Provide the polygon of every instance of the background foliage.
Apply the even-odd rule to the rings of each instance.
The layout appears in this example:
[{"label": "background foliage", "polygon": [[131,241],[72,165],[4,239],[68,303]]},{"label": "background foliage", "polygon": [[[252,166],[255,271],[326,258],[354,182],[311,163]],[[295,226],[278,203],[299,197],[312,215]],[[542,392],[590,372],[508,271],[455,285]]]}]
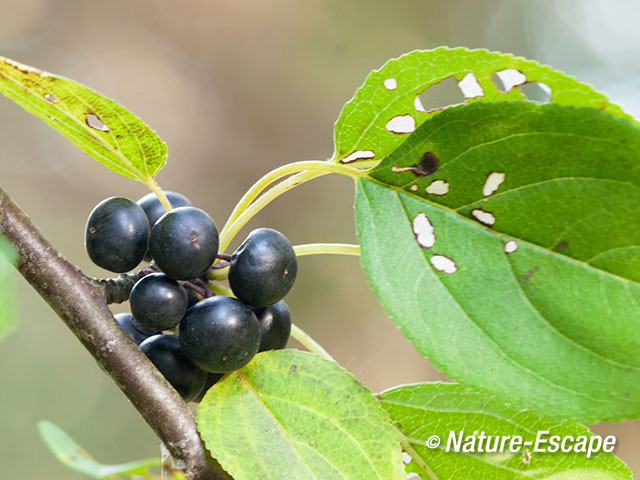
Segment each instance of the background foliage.
[{"label": "background foliage", "polygon": [[[190,1],[157,3],[153,9],[144,3],[118,1],[106,3],[0,0],[6,21],[0,34],[0,53],[81,81],[121,102],[153,126],[169,145],[169,163],[158,180],[166,187],[184,192],[221,222],[241,194],[261,173],[289,161],[330,156],[332,148],[332,125],[340,109],[371,69],[406,51],[448,44],[508,51],[547,63],[593,84],[638,117],[640,109],[625,92],[633,89],[634,64],[625,60],[639,34],[627,20],[638,18],[631,1],[589,2],[590,10],[581,10],[585,2],[509,2],[493,1],[408,2],[398,5],[378,1],[280,2],[276,4]],[[4,392],[0,398],[1,456],[6,477],[65,479],[81,478],[58,464],[38,439],[36,423],[42,417],[56,422],[102,461],[116,462],[157,455],[155,440],[135,412],[46,305],[20,280],[21,327],[0,348],[0,380]],[[89,210],[101,199],[118,193],[136,198],[147,192],[144,187],[109,173],[44,125],[7,101],[0,103],[0,172],[2,183],[59,249],[90,273],[101,273],[89,265],[82,244],[83,225]],[[304,259],[290,303],[296,320],[331,351],[339,361],[375,392],[398,383],[443,378],[427,365],[392,325],[371,293],[356,259]],[[351,181],[340,178],[323,178],[278,201],[253,223],[281,229],[296,243],[311,241],[354,241]],[[640,440],[640,421],[600,426],[595,431],[619,434],[618,454],[638,473],[637,450]],[[331,222],[316,221],[327,212],[331,212]]]}]

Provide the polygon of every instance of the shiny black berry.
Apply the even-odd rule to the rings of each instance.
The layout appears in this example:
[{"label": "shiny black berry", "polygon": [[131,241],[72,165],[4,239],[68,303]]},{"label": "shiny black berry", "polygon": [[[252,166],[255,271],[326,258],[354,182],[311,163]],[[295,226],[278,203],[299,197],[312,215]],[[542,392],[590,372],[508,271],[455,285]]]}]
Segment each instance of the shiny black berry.
[{"label": "shiny black berry", "polygon": [[261,228],[251,232],[247,238],[233,254],[231,258],[228,280],[233,292],[240,300],[249,305],[257,307],[264,307],[277,303],[289,292],[294,283],[297,272],[297,262],[295,253],[288,239],[278,231],[267,228]]},{"label": "shiny black berry", "polygon": [[179,342],[177,337],[172,335],[155,335],[147,339],[140,344],[140,348],[142,351],[163,375],[171,385],[175,388],[185,401],[192,401],[200,395],[204,387],[207,378],[207,374],[192,364],[184,355],[180,348]]},{"label": "shiny black berry", "polygon": [[260,344],[260,325],[253,311],[236,298],[222,296],[214,296],[199,302],[188,310],[179,327],[179,336],[181,348],[187,357],[196,365],[206,371],[216,373],[223,373],[235,370],[243,366],[250,361],[257,352]]},{"label": "shiny black berry", "polygon": [[130,313],[120,313],[113,316],[117,322],[133,340],[137,345],[151,336],[160,333],[154,330],[145,328],[140,325]]},{"label": "shiny black berry", "polygon": [[252,308],[259,321],[261,328],[261,343],[258,351],[276,350],[285,348],[291,332],[291,321],[289,308],[283,300],[273,305],[266,307]]},{"label": "shiny black berry", "polygon": [[151,231],[150,244],[150,250],[151,256],[162,271],[172,278],[179,280],[189,280],[202,276],[207,271],[214,261],[217,255],[219,242],[217,229],[212,219],[203,211],[194,207],[180,207],[165,214],[156,222]]},{"label": "shiny black berry", "polygon": [[112,197],[102,201],[93,209],[88,218],[85,230],[85,245],[89,256],[95,264],[107,270],[118,273],[123,273],[135,268],[143,259],[148,249],[150,227],[143,209],[130,199],[119,197]]},{"label": "shiny black berry", "polygon": [[136,320],[144,327],[157,330],[167,330],[176,326],[183,317],[187,309],[188,299],[185,289],[177,282],[166,275],[161,273],[146,275],[136,283],[131,291],[129,300],[132,313]]},{"label": "shiny black berry", "polygon": [[[164,206],[160,202],[156,194],[154,193],[149,193],[138,200],[136,203],[142,207],[148,219],[150,227],[152,227],[160,217],[166,213]],[[165,195],[172,207],[175,208],[186,206],[190,206],[193,204],[186,197],[178,193],[170,191],[164,191]]]}]

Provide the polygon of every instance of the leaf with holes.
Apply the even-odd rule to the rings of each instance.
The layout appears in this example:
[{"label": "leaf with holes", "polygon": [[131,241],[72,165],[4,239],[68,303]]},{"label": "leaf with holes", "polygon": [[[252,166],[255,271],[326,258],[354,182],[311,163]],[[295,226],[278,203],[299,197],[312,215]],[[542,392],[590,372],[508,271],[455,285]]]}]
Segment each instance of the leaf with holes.
[{"label": "leaf with holes", "polygon": [[4,237],[0,236],[0,341],[16,328],[17,324],[16,303],[16,294],[14,282],[14,273],[13,264],[15,264],[16,258],[15,251],[9,243]]},{"label": "leaf with holes", "polygon": [[237,480],[272,479],[304,480],[338,478],[342,479],[387,480],[404,479],[399,440],[386,415],[369,391],[338,365],[316,355],[289,349],[260,353],[245,367],[228,375],[210,389],[198,408],[197,420],[198,428],[207,447],[225,470]]},{"label": "leaf with holes", "polygon": [[595,109],[518,102],[479,103],[451,108],[428,120],[378,166],[358,179],[355,202],[357,230],[362,249],[362,265],[385,310],[419,351],[453,379],[486,389],[521,407],[529,407],[551,417],[590,422],[640,416],[640,128],[626,119],[616,118]]},{"label": "leaf with holes", "polygon": [[0,57],[0,92],[57,130],[87,154],[112,170],[126,177],[149,184],[154,175],[164,166],[167,156],[167,146],[151,128],[128,110],[91,89],[72,80],[42,71],[19,63],[4,57]]},{"label": "leaf with holes", "polygon": [[[601,450],[608,438],[595,437],[585,426],[566,421],[556,422],[527,411],[516,410],[484,394],[456,384],[417,384],[395,388],[379,394],[379,401],[405,437],[405,447],[409,454],[406,469],[426,480],[430,478],[465,480],[475,480],[479,478],[504,479],[569,479],[630,480],[633,474],[620,459]],[[558,438],[587,438],[583,452],[539,452],[533,451],[539,434],[538,448],[555,449],[549,442],[560,443]],[[461,447],[472,442],[478,449],[482,445],[482,453],[468,453]],[[440,440],[440,447],[433,449],[426,448],[427,441],[434,435]],[[518,446],[516,440],[510,452],[510,440],[517,435],[523,442]],[[500,443],[504,437],[509,437],[501,448]],[[450,431],[456,439],[450,443]],[[448,443],[450,452],[444,451]],[[473,436],[475,441],[466,439]],[[579,443],[574,441],[569,447]]]},{"label": "leaf with holes", "polygon": [[389,61],[378,70],[372,72],[350,101],[344,107],[336,123],[334,132],[335,152],[332,161],[356,165],[384,158],[405,141],[404,137],[446,106],[466,102],[489,102],[530,99],[560,104],[598,108],[617,116],[626,116],[619,106],[609,103],[606,97],[589,86],[565,74],[521,57],[484,50],[452,49],[442,47],[429,51],[415,51]]},{"label": "leaf with holes", "polygon": [[118,475],[146,475],[151,467],[161,466],[163,462],[159,459],[151,459],[132,462],[124,464],[114,465],[107,465],[97,462],[90,457],[87,452],[83,449],[63,431],[55,425],[47,421],[42,421],[38,423],[38,428],[42,439],[59,461],[69,468],[84,474],[92,478],[101,479],[107,477],[112,478]]}]

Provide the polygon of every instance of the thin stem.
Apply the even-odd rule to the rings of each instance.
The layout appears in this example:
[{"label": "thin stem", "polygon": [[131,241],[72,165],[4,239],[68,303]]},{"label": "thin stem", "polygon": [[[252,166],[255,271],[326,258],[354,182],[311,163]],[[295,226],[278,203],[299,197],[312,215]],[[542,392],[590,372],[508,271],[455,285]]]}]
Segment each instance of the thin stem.
[{"label": "thin stem", "polygon": [[[360,246],[358,245],[337,243],[317,243],[315,244],[309,244],[297,245],[293,247],[296,256],[314,255],[321,254],[332,254],[341,255],[360,256]],[[208,280],[224,280],[228,278],[229,271],[229,267],[225,267],[218,269],[212,269],[209,271],[207,276]]]},{"label": "thin stem", "polygon": [[309,335],[296,325],[292,323],[291,328],[291,336],[304,346],[308,351],[319,354],[328,360],[335,362],[335,359],[317,342]]},{"label": "thin stem", "polygon": [[231,289],[228,288],[216,283],[212,281],[208,282],[207,283],[207,284],[211,292],[217,295],[223,295],[228,296],[235,297]]},{"label": "thin stem", "polygon": [[414,448],[409,438],[397,429],[396,430],[399,436],[401,445],[404,451],[409,454],[416,463],[424,472],[430,480],[439,480],[439,478],[422,458],[419,454]]},{"label": "thin stem", "polygon": [[172,207],[166,196],[154,178],[149,178],[145,183],[150,190],[155,193],[158,198],[160,202],[164,207],[166,211],[172,210]]},{"label": "thin stem", "polygon": [[296,254],[296,256],[314,255],[321,254],[330,254],[360,256],[360,246],[352,244],[332,243],[316,243],[314,244],[309,244],[297,245],[293,247]]},{"label": "thin stem", "polygon": [[329,163],[324,161],[302,161],[285,165],[281,167],[277,168],[266,174],[255,183],[243,196],[234,208],[222,230],[222,233],[226,231],[249,206],[267,186],[283,177],[296,173],[304,171],[320,171],[329,173],[333,172],[338,173],[345,174],[350,176],[357,175],[357,171],[351,168],[336,164]]}]

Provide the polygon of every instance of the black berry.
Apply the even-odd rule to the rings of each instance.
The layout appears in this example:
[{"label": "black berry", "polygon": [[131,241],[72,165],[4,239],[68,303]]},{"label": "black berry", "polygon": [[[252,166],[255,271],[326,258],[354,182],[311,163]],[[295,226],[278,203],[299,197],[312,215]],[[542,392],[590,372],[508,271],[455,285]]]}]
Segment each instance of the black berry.
[{"label": "black berry", "polygon": [[237,299],[224,296],[214,296],[199,302],[188,310],[179,327],[179,336],[181,348],[187,357],[196,365],[206,371],[216,373],[223,373],[235,370],[249,362],[258,351],[260,343],[260,326],[256,317],[252,310]]},{"label": "black berry", "polygon": [[171,385],[175,388],[185,401],[191,401],[198,397],[201,393],[203,389],[207,378],[207,374],[195,366],[185,357],[180,348],[179,342],[177,337],[172,335],[154,335],[141,343],[140,348],[142,351],[163,375]]},{"label": "black berry", "polygon": [[297,272],[297,262],[295,253],[288,239],[278,231],[266,228],[261,228],[251,232],[247,238],[233,254],[231,258],[228,280],[232,290],[236,296],[246,304],[257,307],[264,307],[277,303],[287,294],[293,285]]},{"label": "black berry", "polygon": [[180,207],[165,214],[156,222],[151,231],[150,244],[150,252],[152,257],[163,272],[176,280],[190,280],[201,276],[205,274],[216,258],[219,243],[217,229],[212,219],[203,211],[194,207]]},{"label": "black berry", "polygon": [[[164,206],[160,202],[156,194],[154,193],[149,193],[138,200],[137,204],[141,206],[147,216],[150,226],[152,227],[160,217],[166,213]],[[186,206],[191,206],[192,204],[189,199],[178,193],[170,191],[164,191],[165,195],[172,207],[175,208]]]},{"label": "black berry", "polygon": [[138,345],[149,337],[160,332],[154,330],[148,329],[141,326],[130,313],[120,313],[113,316],[117,322],[133,340]]},{"label": "black berry", "polygon": [[144,327],[157,330],[167,330],[177,326],[187,310],[188,298],[185,289],[174,280],[162,273],[157,273],[145,276],[135,284],[131,291],[129,300],[132,313],[136,320]]},{"label": "black berry", "polygon": [[85,231],[85,245],[89,256],[95,264],[107,270],[118,273],[124,273],[136,267],[143,259],[147,251],[149,240],[149,224],[143,209],[130,199],[119,197],[112,197],[102,201],[93,209],[88,218]]},{"label": "black berry", "polygon": [[273,305],[266,307],[252,308],[259,321],[261,328],[261,343],[258,351],[276,350],[285,348],[291,332],[291,321],[289,308],[283,300]]}]

